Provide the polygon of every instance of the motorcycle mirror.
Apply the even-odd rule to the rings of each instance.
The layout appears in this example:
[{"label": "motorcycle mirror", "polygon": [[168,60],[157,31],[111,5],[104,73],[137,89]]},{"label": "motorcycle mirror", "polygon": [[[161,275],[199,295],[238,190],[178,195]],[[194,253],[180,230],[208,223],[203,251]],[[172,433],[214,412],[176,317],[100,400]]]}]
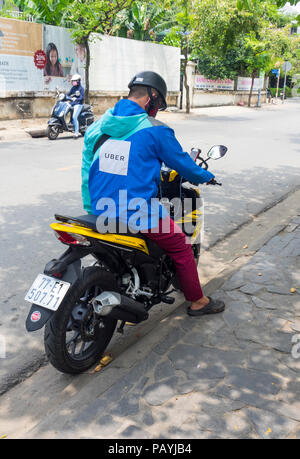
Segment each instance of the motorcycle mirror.
[{"label": "motorcycle mirror", "polygon": [[222,145],[215,145],[209,150],[207,156],[212,159],[216,160],[219,159],[225,155],[227,151],[228,150],[226,146]]}]

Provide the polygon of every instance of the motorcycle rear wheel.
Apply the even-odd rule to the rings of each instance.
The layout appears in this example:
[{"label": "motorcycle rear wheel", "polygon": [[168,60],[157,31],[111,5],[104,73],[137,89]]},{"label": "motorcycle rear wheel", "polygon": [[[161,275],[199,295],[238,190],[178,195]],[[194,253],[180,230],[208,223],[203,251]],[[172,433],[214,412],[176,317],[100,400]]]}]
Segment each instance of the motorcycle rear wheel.
[{"label": "motorcycle rear wheel", "polygon": [[89,310],[93,310],[90,301],[104,290],[117,291],[117,286],[114,276],[110,273],[102,269],[95,267],[89,267],[84,270],[82,279],[78,280],[69,290],[58,310],[46,324],[44,338],[44,342],[46,354],[51,364],[58,370],[64,373],[77,374],[84,372],[101,359],[103,353],[107,347],[113,335],[118,320],[103,318],[103,328],[95,327],[95,333],[93,337],[89,334],[92,327],[92,314],[89,314]]},{"label": "motorcycle rear wheel", "polygon": [[47,136],[49,140],[54,140],[58,137],[59,133],[59,127],[54,125],[49,125],[47,128]]}]

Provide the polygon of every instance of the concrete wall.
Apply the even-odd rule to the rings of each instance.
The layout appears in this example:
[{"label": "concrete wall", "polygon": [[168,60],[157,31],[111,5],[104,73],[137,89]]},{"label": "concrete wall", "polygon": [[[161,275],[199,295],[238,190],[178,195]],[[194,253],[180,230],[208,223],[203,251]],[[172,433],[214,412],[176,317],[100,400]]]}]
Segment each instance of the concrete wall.
[{"label": "concrete wall", "polygon": [[[11,93],[6,98],[0,97],[0,120],[37,118],[50,117],[53,106],[55,102],[54,93],[51,92],[38,94],[37,93],[26,93]],[[121,99],[127,97],[129,91],[119,92],[97,91],[91,91],[90,96],[90,101],[95,115],[102,115],[106,110],[114,105]],[[174,92],[168,92],[167,102],[169,106],[179,106],[180,92]]]},{"label": "concrete wall", "polygon": [[105,35],[98,35],[90,44],[91,55],[90,74],[90,88],[95,91],[105,91],[109,92],[116,91],[127,92],[128,88],[128,84],[132,77],[137,73],[144,70],[151,70],[160,74],[165,79],[169,92],[180,91],[180,49],[175,47],[160,45],[151,42],[147,42]]},{"label": "concrete wall", "polygon": [[[190,89],[190,104],[191,108],[215,106],[228,105],[247,105],[248,103],[249,91],[220,90],[219,91],[211,90],[195,89],[195,70],[196,66],[193,62],[189,62],[187,68],[187,79]],[[253,90],[251,101],[251,106],[257,106],[258,100],[258,92]],[[266,91],[261,91],[261,103],[266,103]],[[183,96],[183,109],[186,109],[186,95],[184,89]]]},{"label": "concrete wall", "polygon": [[[240,104],[247,105],[248,101],[249,93],[244,91],[243,92],[235,91],[214,91],[214,92],[202,90],[193,89],[192,104],[192,108],[213,106],[228,105],[238,105]],[[251,100],[251,105],[256,107],[258,100],[258,96],[257,92],[253,92]],[[262,91],[261,96],[261,103],[266,103],[266,91]]]},{"label": "concrete wall", "polygon": [[[0,28],[4,34],[0,43],[0,120],[36,117],[46,117],[50,116],[57,88],[65,92],[70,89],[70,79],[72,74],[81,73],[83,86],[85,74],[85,56],[72,41],[69,29],[33,23],[0,17]],[[144,70],[154,70],[162,75],[168,86],[168,101],[170,105],[179,105],[180,77],[180,49],[159,44],[103,35],[98,35],[93,37],[90,43],[91,56],[90,73],[90,98],[95,114],[100,114],[113,105],[128,94],[128,83],[135,74]],[[37,50],[47,51],[49,43],[55,43],[60,64],[60,70],[59,74],[43,68],[35,60]]]}]

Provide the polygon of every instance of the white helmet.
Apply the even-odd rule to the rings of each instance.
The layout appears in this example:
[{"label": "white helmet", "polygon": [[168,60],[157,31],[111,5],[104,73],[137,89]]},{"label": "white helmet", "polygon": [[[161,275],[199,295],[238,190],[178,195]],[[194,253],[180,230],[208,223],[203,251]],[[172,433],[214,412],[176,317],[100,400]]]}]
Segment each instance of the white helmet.
[{"label": "white helmet", "polygon": [[81,76],[78,74],[74,74],[71,79],[71,81],[77,81],[81,80]]}]

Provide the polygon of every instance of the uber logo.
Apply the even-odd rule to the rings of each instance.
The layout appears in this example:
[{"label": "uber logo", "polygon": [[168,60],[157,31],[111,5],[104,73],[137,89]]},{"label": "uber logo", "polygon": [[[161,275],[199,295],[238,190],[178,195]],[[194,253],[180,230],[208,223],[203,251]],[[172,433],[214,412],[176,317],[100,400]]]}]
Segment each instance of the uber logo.
[{"label": "uber logo", "polygon": [[128,169],[129,156],[130,152],[131,142],[127,141],[122,141],[113,139],[109,139],[101,146],[99,154],[99,170],[107,173],[119,175],[127,175]]},{"label": "uber logo", "polygon": [[105,154],[105,158],[108,158],[116,160],[124,161],[125,159],[125,157],[124,156],[120,156],[116,154],[110,153],[112,154],[106,153]]}]

